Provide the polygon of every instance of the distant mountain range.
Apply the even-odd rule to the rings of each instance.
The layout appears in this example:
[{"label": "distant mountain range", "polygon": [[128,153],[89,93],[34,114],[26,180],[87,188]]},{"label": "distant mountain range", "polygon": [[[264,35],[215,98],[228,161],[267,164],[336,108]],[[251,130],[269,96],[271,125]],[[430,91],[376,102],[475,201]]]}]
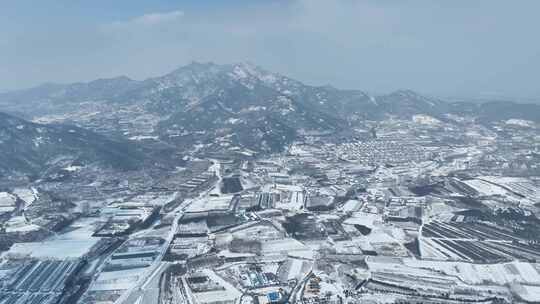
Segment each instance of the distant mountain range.
[{"label": "distant mountain range", "polygon": [[416,114],[425,114],[441,118],[448,114],[466,115],[485,123],[514,118],[540,122],[540,105],[505,102],[468,103],[464,102],[447,102],[406,90],[401,90],[384,95],[374,96],[359,90],[343,90],[328,86],[311,86],[247,63],[224,65],[209,63],[193,63],[177,69],[164,76],[138,81],[123,77],[96,80],[88,83],[60,84],[48,84],[30,89],[0,94],[0,105],[4,111],[41,122],[71,123],[106,135],[142,140],[151,138],[188,148],[195,145],[206,145],[231,148],[240,147],[259,152],[273,152],[280,151],[300,134],[307,132],[333,132],[346,129],[355,124],[367,120],[378,120],[392,116],[406,119]]}]

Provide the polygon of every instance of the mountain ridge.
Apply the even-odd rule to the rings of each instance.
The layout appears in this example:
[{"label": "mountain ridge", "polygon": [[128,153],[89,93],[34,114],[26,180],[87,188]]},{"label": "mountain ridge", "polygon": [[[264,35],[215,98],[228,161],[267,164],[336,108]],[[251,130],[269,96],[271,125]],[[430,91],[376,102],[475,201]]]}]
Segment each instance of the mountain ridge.
[{"label": "mountain ridge", "polygon": [[[386,93],[370,94],[365,91],[349,88],[347,89],[339,88],[330,84],[322,85],[308,85],[289,77],[283,75],[279,73],[269,72],[265,69],[250,62],[240,62],[229,64],[218,64],[211,61],[205,62],[193,61],[188,64],[179,66],[171,71],[160,76],[150,77],[141,80],[137,80],[125,75],[121,75],[110,77],[102,77],[89,81],[79,81],[71,83],[66,83],[46,82],[32,87],[20,89],[10,90],[0,92],[0,101],[5,100],[6,96],[15,95],[20,95],[24,93],[30,93],[33,91],[41,91],[64,89],[71,86],[94,86],[100,83],[106,82],[121,81],[136,83],[143,83],[158,80],[170,76],[187,69],[193,70],[197,68],[201,69],[208,68],[212,68],[217,69],[225,67],[248,67],[253,70],[262,71],[269,74],[276,75],[292,80],[305,86],[316,88],[325,88],[343,91],[359,91],[363,92],[367,95],[375,97],[380,96],[390,95],[407,92],[408,93],[413,93],[419,96],[427,97],[433,95],[420,93],[416,91],[406,88],[397,89]],[[475,103],[480,104],[494,102],[509,102],[519,104],[537,104],[528,100],[524,100],[520,99],[516,100],[507,97],[503,98],[493,98],[461,97],[457,98],[429,97],[434,99],[443,100],[447,103]]]},{"label": "mountain ridge", "polygon": [[45,170],[55,167],[59,170],[63,167],[93,165],[97,164],[123,170],[131,170],[139,167],[146,157],[131,143],[114,141],[93,132],[74,126],[59,124],[52,124],[46,125],[33,123],[5,113],[0,112],[0,175],[16,172],[33,175],[38,175]]},{"label": "mountain ridge", "polygon": [[166,142],[184,146],[203,145],[231,148],[245,148],[261,152],[278,152],[305,131],[339,132],[367,120],[381,120],[390,117],[409,119],[420,113],[443,119],[447,114],[464,115],[470,116],[484,123],[514,118],[540,122],[540,105],[491,102],[480,104],[454,103],[427,96],[405,89],[375,96],[361,90],[344,90],[328,86],[311,86],[278,73],[274,73],[249,63],[223,64],[193,62],[187,65],[179,67],[164,75],[143,80],[134,80],[124,76],[64,85],[47,85],[23,91],[0,95],[0,104],[6,112],[21,113],[38,121],[71,123],[116,137],[143,138],[154,138]]}]

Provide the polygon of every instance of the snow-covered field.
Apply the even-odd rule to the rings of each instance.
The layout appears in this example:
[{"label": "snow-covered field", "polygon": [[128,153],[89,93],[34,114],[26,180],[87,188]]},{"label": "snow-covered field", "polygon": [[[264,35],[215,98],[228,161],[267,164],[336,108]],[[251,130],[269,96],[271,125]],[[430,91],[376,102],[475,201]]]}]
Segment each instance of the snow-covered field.
[{"label": "snow-covered field", "polygon": [[17,200],[15,196],[7,192],[0,192],[0,207],[5,208],[11,208],[15,206],[16,200]]},{"label": "snow-covered field", "polygon": [[373,228],[374,227],[376,223],[382,223],[382,216],[378,214],[361,212],[355,212],[352,217],[344,221],[344,224],[351,225],[356,225],[354,224],[362,225],[369,228]]},{"label": "snow-covered field", "polygon": [[[67,233],[59,234],[41,242],[15,243],[6,254],[14,256],[28,256],[36,258],[52,258],[61,259],[78,258],[82,257],[89,252],[94,245],[98,242],[100,238],[92,237],[95,227],[95,218],[86,218],[77,221],[70,225]],[[25,225],[26,229],[31,229],[32,225]]]},{"label": "snow-covered field", "polygon": [[524,127],[532,127],[536,124],[533,121],[520,119],[509,119],[505,121],[506,126],[507,125],[512,125]]},{"label": "snow-covered field", "polygon": [[194,297],[196,298],[198,303],[210,303],[218,299],[225,302],[228,301],[232,302],[238,300],[243,294],[231,284],[219,276],[213,271],[208,269],[204,269],[199,272],[208,277],[213,283],[220,286],[225,289],[219,290],[215,290],[203,292],[193,292]]},{"label": "snow-covered field", "polygon": [[89,289],[92,291],[103,291],[122,290],[126,290],[132,288],[138,282],[139,278],[143,273],[140,267],[136,269],[125,270],[117,271],[101,272],[97,280],[93,282]]},{"label": "snow-covered field", "polygon": [[14,194],[25,203],[25,209],[38,199],[38,191],[34,188],[18,188],[14,189],[13,194]]},{"label": "snow-covered field", "polygon": [[420,124],[436,126],[441,124],[441,121],[431,116],[427,115],[417,114],[412,117],[413,122]]},{"label": "snow-covered field", "polygon": [[15,216],[10,219],[10,220],[6,222],[5,227],[7,233],[21,232],[22,233],[40,230],[40,226],[33,224],[28,223],[26,219],[22,216]]},{"label": "snow-covered field", "polygon": [[502,188],[490,183],[483,180],[477,179],[472,179],[474,180],[469,180],[463,181],[464,183],[473,188],[483,195],[507,195],[508,193],[509,192]]},{"label": "snow-covered field", "polygon": [[20,257],[27,256],[37,258],[52,258],[59,259],[80,258],[90,251],[95,242],[94,240],[53,240],[53,241],[18,243],[14,244],[6,254],[9,256]]},{"label": "snow-covered field", "polygon": [[442,261],[435,261],[408,259],[403,259],[403,263],[408,266],[416,268],[424,268],[440,272],[452,276],[458,277],[463,281],[469,284],[481,284],[487,282],[494,284],[501,285],[515,283],[540,285],[540,273],[532,264],[524,262],[517,262],[494,264],[476,264],[464,262]]},{"label": "snow-covered field", "polygon": [[[415,288],[444,288],[453,286],[470,289],[476,289],[482,292],[507,293],[511,290],[515,293],[534,303],[540,302],[540,274],[533,264],[522,262],[516,262],[496,264],[477,264],[462,262],[419,260],[412,258],[369,257],[366,262],[373,275],[382,277],[386,280],[395,280],[396,283],[411,285]],[[430,286],[416,285],[416,277],[421,285],[426,282],[434,282]],[[408,278],[407,282],[399,282],[402,277]]]}]

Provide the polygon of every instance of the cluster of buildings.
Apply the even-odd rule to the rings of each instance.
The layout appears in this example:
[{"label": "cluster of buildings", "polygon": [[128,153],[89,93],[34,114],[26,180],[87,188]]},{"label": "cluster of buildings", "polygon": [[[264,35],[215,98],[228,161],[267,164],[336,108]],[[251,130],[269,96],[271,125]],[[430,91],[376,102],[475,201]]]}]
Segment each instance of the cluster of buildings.
[{"label": "cluster of buildings", "polygon": [[[307,304],[380,303],[536,303],[540,301],[540,261],[538,236],[540,232],[540,183],[533,164],[537,152],[529,145],[517,145],[513,155],[508,143],[539,139],[521,128],[498,126],[491,129],[481,126],[467,127],[419,116],[413,121],[388,120],[378,125],[376,135],[334,139],[330,134],[307,134],[282,153],[256,157],[245,154],[241,157],[186,158],[185,166],[160,174],[156,172],[105,179],[99,175],[81,177],[85,185],[79,199],[59,200],[53,189],[72,190],[75,184],[43,183],[36,207],[12,192],[0,192],[0,210],[10,214],[1,225],[3,235],[17,233],[25,235],[52,227],[54,232],[35,242],[16,242],[0,261],[0,303],[63,303],[66,294],[79,298],[79,303],[222,304],[302,303]],[[525,167],[504,167],[518,158]],[[76,210],[69,218],[61,209]]]}]

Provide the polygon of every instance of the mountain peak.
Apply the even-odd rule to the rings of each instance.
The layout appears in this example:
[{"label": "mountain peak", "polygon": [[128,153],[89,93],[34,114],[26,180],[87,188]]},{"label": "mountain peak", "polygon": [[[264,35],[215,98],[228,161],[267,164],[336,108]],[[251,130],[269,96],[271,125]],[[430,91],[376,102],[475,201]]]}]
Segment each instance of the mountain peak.
[{"label": "mountain peak", "polygon": [[232,68],[232,70],[233,74],[240,78],[246,78],[250,76],[255,75],[259,73],[259,68],[252,64],[243,62],[241,63],[233,64],[231,68]]},{"label": "mountain peak", "polygon": [[209,70],[218,68],[220,66],[212,62],[201,62],[193,61],[189,63],[189,64],[178,67],[162,77],[188,73],[198,73]]},{"label": "mountain peak", "polygon": [[235,80],[239,80],[251,78],[260,80],[264,82],[270,78],[275,78],[275,74],[267,71],[251,63],[247,62],[237,63],[232,65],[228,67],[229,73]]}]

